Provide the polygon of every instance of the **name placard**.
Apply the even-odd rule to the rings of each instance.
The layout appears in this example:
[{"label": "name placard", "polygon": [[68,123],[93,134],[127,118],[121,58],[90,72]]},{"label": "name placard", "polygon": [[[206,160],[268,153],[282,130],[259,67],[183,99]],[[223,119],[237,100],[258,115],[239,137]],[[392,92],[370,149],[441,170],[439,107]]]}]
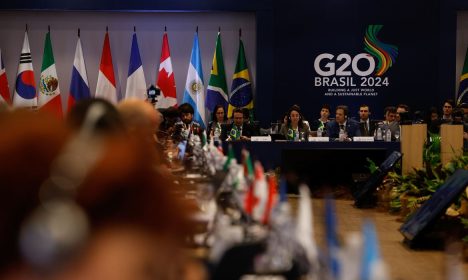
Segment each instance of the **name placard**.
[{"label": "name placard", "polygon": [[311,136],[308,138],[309,142],[328,142],[330,141],[329,137],[311,137]]},{"label": "name placard", "polygon": [[353,136],[353,141],[356,142],[374,142],[374,137],[370,136],[355,136],[354,138]]},{"label": "name placard", "polygon": [[272,141],[271,136],[267,135],[269,136],[252,136],[251,138],[251,142],[270,142]]}]

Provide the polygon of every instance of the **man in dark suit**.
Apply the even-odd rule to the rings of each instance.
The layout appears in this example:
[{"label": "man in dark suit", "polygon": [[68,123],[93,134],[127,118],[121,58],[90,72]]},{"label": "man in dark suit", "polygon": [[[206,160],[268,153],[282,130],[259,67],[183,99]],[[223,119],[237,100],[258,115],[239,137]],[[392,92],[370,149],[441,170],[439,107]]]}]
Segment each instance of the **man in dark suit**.
[{"label": "man in dark suit", "polygon": [[335,120],[331,121],[327,124],[327,135],[331,138],[340,138],[340,131],[341,129],[344,133],[343,139],[339,139],[342,141],[350,141],[352,137],[361,135],[360,132],[359,123],[351,119],[348,119],[348,107],[344,105],[340,105],[336,107],[336,111]]},{"label": "man in dark suit", "polygon": [[359,113],[360,119],[359,123],[360,127],[360,132],[361,136],[374,136],[374,132],[376,128],[376,121],[370,119],[371,112],[369,106],[365,104],[360,105]]},{"label": "man in dark suit", "polygon": [[254,130],[250,124],[244,122],[244,116],[243,112],[241,108],[236,108],[233,112],[233,123],[226,125],[222,127],[221,139],[224,141],[250,141],[251,136],[255,136]]}]

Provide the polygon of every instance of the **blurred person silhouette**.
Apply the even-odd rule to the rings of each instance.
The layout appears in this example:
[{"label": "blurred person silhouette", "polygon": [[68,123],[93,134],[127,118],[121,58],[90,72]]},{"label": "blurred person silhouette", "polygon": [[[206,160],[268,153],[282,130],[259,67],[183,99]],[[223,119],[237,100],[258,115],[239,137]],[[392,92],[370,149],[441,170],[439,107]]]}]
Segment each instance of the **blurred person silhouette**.
[{"label": "blurred person silhouette", "polygon": [[124,130],[124,125],[120,114],[114,105],[108,101],[104,99],[100,98],[95,98],[91,99],[87,99],[78,101],[72,108],[68,114],[67,113],[66,121],[70,128],[76,131],[81,129],[84,122],[86,116],[90,107],[95,104],[100,104],[105,108],[105,113],[97,122],[94,127],[94,132],[98,134],[108,135],[121,134]]},{"label": "blurred person silhouette", "polygon": [[160,112],[155,109],[152,104],[142,100],[134,98],[130,98],[122,101],[118,104],[117,109],[120,114],[125,127],[130,134],[137,133],[148,140],[154,142],[158,142],[157,133],[161,124],[162,120],[162,116]]},{"label": "blurred person silhouette", "polygon": [[[59,280],[94,279],[184,279],[185,259],[180,249],[184,238],[193,231],[190,219],[190,207],[171,192],[173,183],[153,168],[154,150],[148,142],[136,137],[130,137],[125,133],[103,134],[101,124],[106,117],[105,105],[99,104],[100,111],[92,109],[97,105],[90,106],[88,115],[95,116],[91,130],[87,116],[82,123],[84,129],[72,135],[63,123],[38,113],[17,112],[0,120],[0,129],[10,133],[0,135],[0,230],[0,279],[55,279]],[[68,209],[81,210],[84,215],[81,219],[70,219],[72,211],[51,212],[56,201],[68,204]],[[78,220],[84,220],[85,228],[77,228]],[[167,261],[167,255],[171,255],[171,263]]]}]

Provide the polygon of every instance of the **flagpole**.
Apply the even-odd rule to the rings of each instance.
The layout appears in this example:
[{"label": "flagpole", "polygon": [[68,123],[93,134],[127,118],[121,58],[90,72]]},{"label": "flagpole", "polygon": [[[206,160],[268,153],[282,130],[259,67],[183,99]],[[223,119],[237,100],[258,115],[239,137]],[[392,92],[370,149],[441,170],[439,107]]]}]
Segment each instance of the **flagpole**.
[{"label": "flagpole", "polygon": [[26,32],[28,32],[28,24],[26,24],[25,29]]},{"label": "flagpole", "polygon": [[106,26],[106,32],[108,32],[108,26]]},{"label": "flagpole", "polygon": [[50,34],[50,25],[48,25],[48,31]]},{"label": "flagpole", "polygon": [[243,37],[242,36],[242,30],[243,29],[239,28],[239,38]]},{"label": "flagpole", "polygon": [[167,32],[167,26],[164,27],[164,32]]},{"label": "flagpole", "polygon": [[196,32],[198,35],[198,25],[196,28]]},{"label": "flagpole", "polygon": [[136,33],[136,26],[134,26],[134,33]]},{"label": "flagpole", "polygon": [[80,38],[80,28],[78,28],[78,38]]}]

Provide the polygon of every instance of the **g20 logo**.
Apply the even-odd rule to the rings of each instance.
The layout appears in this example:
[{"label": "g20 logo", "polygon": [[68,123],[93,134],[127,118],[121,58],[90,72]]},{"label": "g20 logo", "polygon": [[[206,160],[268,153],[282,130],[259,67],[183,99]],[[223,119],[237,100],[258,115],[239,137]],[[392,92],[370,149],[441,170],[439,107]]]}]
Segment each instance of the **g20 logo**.
[{"label": "g20 logo", "polygon": [[[320,75],[325,77],[332,76],[351,76],[353,73],[359,76],[368,76],[375,71],[375,62],[372,56],[366,53],[361,53],[353,57],[348,54],[344,53],[340,54],[335,58],[334,54],[324,53],[317,56],[314,62],[314,66],[316,73]],[[367,69],[361,69],[357,66],[360,60],[364,60],[367,61]],[[326,60],[326,64],[322,67],[320,66],[322,61]],[[352,71],[349,70],[350,65]],[[339,62],[338,64],[335,62]]]},{"label": "g20 logo", "polygon": [[353,76],[360,76],[360,86],[389,86],[388,77],[382,77],[395,62],[398,55],[398,47],[380,41],[377,36],[384,25],[368,25],[364,39],[364,49],[367,53],[360,53],[354,56],[346,53],[341,53],[336,56],[329,53],[323,53],[318,55],[314,61],[314,68],[318,76],[314,78],[315,86],[357,86]]}]

